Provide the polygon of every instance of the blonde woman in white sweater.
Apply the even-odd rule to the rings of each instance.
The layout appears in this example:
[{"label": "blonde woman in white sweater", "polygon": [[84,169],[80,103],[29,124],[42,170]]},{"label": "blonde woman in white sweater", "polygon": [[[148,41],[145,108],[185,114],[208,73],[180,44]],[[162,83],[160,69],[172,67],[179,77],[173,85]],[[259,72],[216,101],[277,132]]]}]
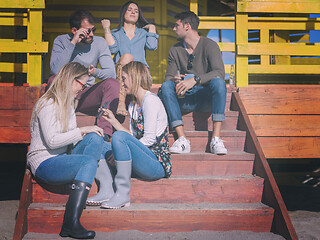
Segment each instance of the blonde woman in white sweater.
[{"label": "blonde woman in white sweater", "polygon": [[[95,232],[86,230],[80,223],[80,218],[93,181],[97,170],[98,162],[101,158],[102,151],[111,146],[105,146],[106,142],[103,141],[103,130],[97,126],[90,126],[78,128],[76,122],[74,100],[78,93],[82,91],[89,78],[88,69],[82,65],[76,62],[72,62],[65,65],[56,76],[47,92],[41,97],[35,105],[31,121],[31,143],[27,157],[27,161],[36,180],[53,185],[72,183],[72,189],[66,206],[62,228],[60,234],[63,237],[86,238],[94,238]],[[72,154],[66,152],[73,148]]]}]

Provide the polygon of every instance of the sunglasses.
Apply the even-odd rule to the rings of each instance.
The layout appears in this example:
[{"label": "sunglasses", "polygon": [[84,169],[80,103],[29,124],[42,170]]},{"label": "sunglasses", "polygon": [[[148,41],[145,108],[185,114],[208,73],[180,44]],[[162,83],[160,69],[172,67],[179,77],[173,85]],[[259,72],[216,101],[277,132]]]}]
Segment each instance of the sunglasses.
[{"label": "sunglasses", "polygon": [[191,53],[188,58],[187,69],[187,70],[191,70],[192,68],[194,57],[193,53],[192,55]]},{"label": "sunglasses", "polygon": [[96,30],[96,27],[94,27],[90,29],[89,28],[87,33],[88,35],[92,32],[94,34]]},{"label": "sunglasses", "polygon": [[84,90],[86,87],[86,85],[81,82],[81,81],[76,78],[75,77],[75,81],[81,85],[82,86],[82,90]]}]

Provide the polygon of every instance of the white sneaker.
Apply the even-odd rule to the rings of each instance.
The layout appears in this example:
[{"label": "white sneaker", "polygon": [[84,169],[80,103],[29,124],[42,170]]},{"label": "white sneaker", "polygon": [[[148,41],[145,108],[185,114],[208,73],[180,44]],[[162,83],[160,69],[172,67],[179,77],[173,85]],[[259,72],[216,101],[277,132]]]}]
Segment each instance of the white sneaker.
[{"label": "white sneaker", "polygon": [[179,138],[174,142],[174,144],[169,149],[170,152],[173,153],[190,153],[190,141],[188,140],[183,136]]},{"label": "white sneaker", "polygon": [[219,155],[223,155],[227,154],[227,150],[224,145],[223,140],[218,137],[214,137],[211,141],[210,146],[211,153],[213,153]]}]

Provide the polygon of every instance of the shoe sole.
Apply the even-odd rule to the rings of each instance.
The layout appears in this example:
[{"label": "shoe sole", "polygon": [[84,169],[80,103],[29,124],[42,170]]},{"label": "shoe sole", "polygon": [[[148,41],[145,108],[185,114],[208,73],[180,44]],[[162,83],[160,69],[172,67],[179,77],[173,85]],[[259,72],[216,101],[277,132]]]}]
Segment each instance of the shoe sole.
[{"label": "shoe sole", "polygon": [[111,206],[106,205],[102,206],[101,204],[100,208],[109,209],[119,209],[125,207],[129,207],[130,206],[130,202],[123,204],[120,206],[113,207]]},{"label": "shoe sole", "polygon": [[88,206],[99,206],[104,202],[111,200],[109,199],[105,199],[107,200],[97,201],[88,201],[87,199],[86,204]]}]

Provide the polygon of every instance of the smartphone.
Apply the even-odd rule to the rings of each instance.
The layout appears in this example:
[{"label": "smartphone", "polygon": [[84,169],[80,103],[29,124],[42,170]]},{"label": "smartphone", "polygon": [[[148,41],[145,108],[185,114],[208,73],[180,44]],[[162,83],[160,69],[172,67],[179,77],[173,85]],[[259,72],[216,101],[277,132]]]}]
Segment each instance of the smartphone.
[{"label": "smartphone", "polygon": [[98,113],[97,118],[101,116],[103,113],[103,109],[105,109],[109,106],[110,102],[108,101],[106,101],[103,105],[102,107],[101,105],[101,109]]}]

